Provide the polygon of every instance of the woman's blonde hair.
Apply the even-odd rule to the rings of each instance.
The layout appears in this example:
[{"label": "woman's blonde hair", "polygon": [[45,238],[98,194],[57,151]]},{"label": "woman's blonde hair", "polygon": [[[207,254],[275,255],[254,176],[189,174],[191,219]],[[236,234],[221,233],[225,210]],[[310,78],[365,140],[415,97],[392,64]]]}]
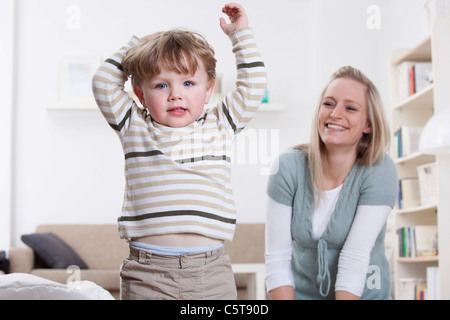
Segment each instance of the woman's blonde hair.
[{"label": "woman's blonde hair", "polygon": [[383,158],[389,147],[390,141],[390,131],[386,118],[382,101],[379,92],[373,83],[359,70],[350,66],[345,66],[336,71],[332,76],[330,80],[321,93],[317,107],[314,114],[311,135],[311,139],[309,144],[305,144],[294,147],[305,152],[308,156],[310,170],[312,182],[318,189],[320,193],[323,189],[323,165],[322,160],[325,150],[325,146],[320,137],[319,130],[319,113],[326,90],[333,81],[339,79],[352,79],[366,86],[366,91],[365,93],[367,105],[367,119],[371,128],[370,133],[364,133],[357,147],[357,161],[362,165],[372,165]]},{"label": "woman's blonde hair", "polygon": [[199,61],[203,61],[209,79],[212,84],[216,77],[216,65],[215,52],[203,36],[198,33],[179,29],[175,29],[160,33],[141,43],[129,49],[122,64],[125,73],[130,76],[134,87],[141,86],[142,82],[160,74],[162,66],[170,70],[175,72],[194,75],[199,67]]}]

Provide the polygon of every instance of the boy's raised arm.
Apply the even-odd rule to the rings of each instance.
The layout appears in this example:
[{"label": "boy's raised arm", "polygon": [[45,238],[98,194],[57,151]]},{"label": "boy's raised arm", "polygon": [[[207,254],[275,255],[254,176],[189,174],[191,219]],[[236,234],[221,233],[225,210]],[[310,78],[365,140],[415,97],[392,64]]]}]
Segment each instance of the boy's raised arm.
[{"label": "boy's raised arm", "polygon": [[225,19],[221,18],[220,25],[225,34],[231,39],[233,47],[232,50],[236,57],[237,73],[236,89],[226,95],[223,101],[221,110],[225,116],[230,128],[236,133],[240,132],[251,120],[257,111],[262,101],[266,89],[267,83],[265,66],[255,41],[252,29],[249,28],[247,15],[243,7],[235,3],[225,5],[222,11],[230,18],[230,23],[226,23]]},{"label": "boy's raised arm", "polygon": [[95,73],[92,80],[92,88],[95,99],[100,110],[112,128],[118,132],[121,132],[126,122],[129,118],[132,106],[134,101],[125,90],[125,84],[127,77],[123,70],[122,63],[128,49],[140,42],[138,37],[132,37],[128,43],[107,59],[104,62]]}]

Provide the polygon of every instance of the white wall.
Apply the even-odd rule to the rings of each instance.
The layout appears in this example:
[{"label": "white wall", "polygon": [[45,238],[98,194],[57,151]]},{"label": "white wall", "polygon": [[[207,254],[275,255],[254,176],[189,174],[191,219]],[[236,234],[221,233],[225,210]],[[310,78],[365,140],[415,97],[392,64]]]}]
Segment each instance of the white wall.
[{"label": "white wall", "polygon": [[[193,0],[189,1],[175,0],[158,1],[138,0],[121,1],[117,0],[16,0],[18,12],[16,90],[14,105],[13,139],[14,143],[13,164],[8,166],[13,170],[11,216],[1,215],[0,226],[12,219],[10,235],[13,244],[19,244],[21,234],[32,232],[39,223],[115,223],[120,212],[124,185],[122,152],[118,139],[97,111],[49,111],[47,107],[59,101],[60,79],[60,68],[64,57],[91,57],[103,59],[127,41],[132,34],[142,35],[174,27],[185,27],[202,32],[217,51],[218,73],[233,76],[234,62],[229,41],[219,28],[220,9],[227,1]],[[295,144],[308,141],[312,114],[319,93],[330,74],[343,64],[350,64],[362,69],[378,86],[387,104],[388,98],[388,60],[390,52],[397,47],[410,47],[425,37],[428,31],[425,25],[424,0],[241,0],[248,14],[267,67],[271,102],[284,103],[285,109],[282,113],[259,113],[249,127],[249,131],[264,130],[255,137],[260,141],[265,133],[279,133],[275,146],[258,149],[274,155]],[[240,222],[265,222],[265,191],[267,176],[260,173],[267,166],[259,156],[259,164],[233,164],[233,182]],[[368,30],[366,23],[369,16],[366,10],[371,4],[380,7],[380,29]],[[66,9],[75,4],[80,10],[80,28],[70,29],[66,25],[71,15]]]},{"label": "white wall", "polygon": [[0,78],[0,95],[2,98],[2,104],[0,108],[2,116],[2,123],[0,126],[0,149],[2,152],[0,158],[0,250],[8,249],[11,243],[10,231],[11,223],[11,217],[10,212],[12,211],[11,200],[12,172],[12,130],[13,126],[12,122],[13,106],[13,69],[14,29],[14,20],[15,16],[14,5],[14,0],[6,0],[2,2],[2,10],[0,10],[0,43],[2,43],[2,50],[0,50],[0,61],[4,62],[2,68],[2,75]]}]

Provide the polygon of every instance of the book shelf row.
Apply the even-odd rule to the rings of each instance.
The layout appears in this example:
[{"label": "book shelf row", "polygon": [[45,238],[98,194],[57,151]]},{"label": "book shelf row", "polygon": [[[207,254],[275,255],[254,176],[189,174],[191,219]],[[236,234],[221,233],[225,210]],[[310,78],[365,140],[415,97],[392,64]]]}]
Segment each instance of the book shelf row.
[{"label": "book shelf row", "polygon": [[406,100],[410,97],[422,91],[434,82],[432,68],[432,63],[428,61],[424,62],[404,61],[396,66],[394,70],[396,82],[395,84],[397,89],[395,93],[394,101],[398,102]]},{"label": "book shelf row", "polygon": [[426,278],[403,278],[399,279],[398,283],[401,294],[397,299],[404,300],[439,300],[439,283],[438,279],[439,267],[435,266],[427,266],[426,269]]},{"label": "book shelf row", "polygon": [[398,209],[406,209],[436,204],[438,199],[437,178],[437,173],[436,162],[416,166],[416,175],[405,176],[399,179],[399,184]]},{"label": "book shelf row", "polygon": [[438,234],[436,225],[417,225],[413,226],[410,226],[397,229],[397,231],[399,246],[398,244],[399,251],[398,253],[399,257],[418,258],[435,258],[438,254]]}]

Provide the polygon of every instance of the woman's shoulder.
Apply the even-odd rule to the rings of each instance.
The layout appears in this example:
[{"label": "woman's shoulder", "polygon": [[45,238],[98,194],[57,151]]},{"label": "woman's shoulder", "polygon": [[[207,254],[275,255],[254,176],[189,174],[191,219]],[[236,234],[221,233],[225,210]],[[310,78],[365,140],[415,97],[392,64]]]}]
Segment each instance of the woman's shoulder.
[{"label": "woman's shoulder", "polygon": [[376,187],[383,189],[396,188],[398,184],[398,175],[396,166],[393,160],[390,156],[386,154],[379,159],[372,165],[362,165],[363,174],[359,176],[362,184],[369,184]]},{"label": "woman's shoulder", "polygon": [[392,207],[394,206],[398,196],[398,179],[397,170],[394,162],[389,155],[385,155],[374,164],[371,166],[368,165],[364,166],[364,174],[359,177],[362,179],[358,179],[361,191],[363,189],[363,195],[361,195],[359,202],[362,205],[388,205]]},{"label": "woman's shoulder", "polygon": [[281,153],[279,157],[280,161],[283,161],[287,163],[293,163],[298,164],[298,162],[303,162],[307,161],[307,155],[304,151],[297,148],[291,148],[285,151],[286,152]]},{"label": "woman's shoulder", "polygon": [[286,171],[290,171],[297,172],[300,167],[304,167],[307,162],[307,155],[301,150],[293,148],[290,148],[279,155],[277,160],[277,168]]},{"label": "woman's shoulder", "polygon": [[386,154],[380,158],[373,166],[373,169],[380,173],[380,174],[392,176],[391,175],[397,172],[396,166],[393,160],[390,155]]},{"label": "woman's shoulder", "polygon": [[293,148],[291,148],[281,153],[281,154],[273,160],[270,174],[272,177],[276,176],[284,179],[288,176],[295,180],[299,175],[302,175],[303,169],[307,167],[307,155],[303,151]]},{"label": "woman's shoulder", "polygon": [[267,188],[267,193],[270,197],[278,202],[291,207],[295,196],[299,183],[303,179],[305,170],[301,167],[305,164],[306,155],[301,150],[293,149],[289,149],[279,155],[276,162],[275,160],[272,164],[272,169]]}]

